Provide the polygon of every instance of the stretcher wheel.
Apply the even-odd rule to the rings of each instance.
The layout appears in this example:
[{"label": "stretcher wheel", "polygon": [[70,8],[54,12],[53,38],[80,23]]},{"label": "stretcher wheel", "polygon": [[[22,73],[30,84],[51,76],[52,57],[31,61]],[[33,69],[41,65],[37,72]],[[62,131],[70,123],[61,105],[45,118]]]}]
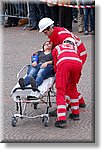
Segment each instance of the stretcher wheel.
[{"label": "stretcher wheel", "polygon": [[15,127],[17,122],[17,118],[16,117],[12,117],[12,126]]},{"label": "stretcher wheel", "polygon": [[44,126],[46,126],[47,128],[49,121],[49,120],[47,116],[43,116],[42,121],[43,123],[44,121]]}]

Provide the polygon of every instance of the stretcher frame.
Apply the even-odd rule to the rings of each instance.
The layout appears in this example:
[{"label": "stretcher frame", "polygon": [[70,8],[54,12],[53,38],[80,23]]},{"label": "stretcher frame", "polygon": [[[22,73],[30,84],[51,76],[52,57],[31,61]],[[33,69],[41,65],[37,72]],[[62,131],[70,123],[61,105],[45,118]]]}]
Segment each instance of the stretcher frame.
[{"label": "stretcher frame", "polygon": [[[49,122],[49,108],[53,107],[52,106],[51,97],[55,97],[56,93],[55,95],[54,85],[54,81],[52,85],[43,95],[41,93],[40,96],[38,98],[34,96],[28,95],[27,97],[23,97],[23,99],[20,95],[16,95],[16,97],[13,97],[13,95],[17,90],[20,91],[18,90],[23,90],[23,92],[26,91],[24,92],[28,91],[26,92],[30,91],[28,92],[35,90],[32,87],[28,86],[22,89],[21,87],[18,87],[12,90],[11,92],[11,96],[13,100],[16,104],[16,109],[17,113],[14,114],[12,118],[12,122],[11,123],[13,127],[16,127],[16,124],[18,120],[18,118],[22,118],[20,119],[27,118],[32,119],[41,118],[43,123],[44,123],[44,126],[48,126]],[[26,114],[26,110],[27,106],[30,102],[31,103],[34,105],[34,109],[37,109],[37,105],[40,103],[44,103],[45,105],[45,109],[44,113],[33,116],[28,115]],[[17,78],[19,81],[20,75],[24,70],[25,68],[29,66],[30,65],[25,65],[19,72],[17,75]],[[39,89],[36,89],[37,92],[40,92]],[[54,101],[53,103],[55,103]]]}]

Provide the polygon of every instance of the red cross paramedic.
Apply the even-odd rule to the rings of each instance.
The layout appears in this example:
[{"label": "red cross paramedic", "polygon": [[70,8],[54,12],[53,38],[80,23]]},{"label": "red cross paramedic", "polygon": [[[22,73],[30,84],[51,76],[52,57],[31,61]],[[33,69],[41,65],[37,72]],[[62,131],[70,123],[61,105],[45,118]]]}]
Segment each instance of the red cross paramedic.
[{"label": "red cross paramedic", "polygon": [[[53,48],[58,45],[63,43],[63,42],[66,38],[71,37],[75,40],[77,47],[77,52],[79,57],[82,61],[82,66],[85,62],[87,57],[87,54],[86,49],[83,43],[80,39],[80,38],[73,34],[73,33],[62,27],[54,27],[54,21],[49,18],[46,17],[46,18],[41,19],[39,22],[39,32],[43,32],[50,40],[53,44]],[[79,106],[84,108],[85,107],[85,103],[84,98],[80,95],[82,94],[78,93],[79,97]],[[66,99],[70,100],[68,99],[70,99],[69,95],[66,95]]]},{"label": "red cross paramedic", "polygon": [[65,98],[66,92],[69,94],[70,100],[71,109],[72,113],[70,114],[70,118],[74,119],[75,120],[79,120],[79,102],[77,88],[76,84],[77,84],[80,78],[82,67],[82,62],[79,57],[77,53],[76,45],[75,44],[73,39],[71,38],[66,38],[62,44],[58,45],[53,49],[52,53],[54,61],[54,66],[56,74],[56,95],[57,113],[57,119],[55,123],[55,126],[58,127],[65,127],[66,125],[66,102]]}]

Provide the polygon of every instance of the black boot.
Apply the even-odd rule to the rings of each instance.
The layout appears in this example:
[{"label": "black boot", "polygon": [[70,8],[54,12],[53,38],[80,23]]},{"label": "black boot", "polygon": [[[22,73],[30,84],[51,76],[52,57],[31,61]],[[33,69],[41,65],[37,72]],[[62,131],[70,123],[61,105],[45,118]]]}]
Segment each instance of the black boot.
[{"label": "black boot", "polygon": [[26,87],[25,86],[25,83],[23,78],[20,78],[19,80],[19,84],[21,87],[22,88]]},{"label": "black boot", "polygon": [[74,120],[79,120],[80,118],[79,119],[79,114],[72,114],[72,112],[69,116],[69,118],[73,119]]},{"label": "black boot", "polygon": [[34,92],[35,91],[37,90],[36,82],[34,78],[32,76],[30,79],[31,88],[32,87]]},{"label": "black boot", "polygon": [[56,126],[54,127],[65,128],[66,126],[66,120],[59,120],[61,121],[56,121],[54,125]]},{"label": "black boot", "polygon": [[80,103],[79,106],[81,108],[85,108],[86,106],[86,104],[84,103]]}]

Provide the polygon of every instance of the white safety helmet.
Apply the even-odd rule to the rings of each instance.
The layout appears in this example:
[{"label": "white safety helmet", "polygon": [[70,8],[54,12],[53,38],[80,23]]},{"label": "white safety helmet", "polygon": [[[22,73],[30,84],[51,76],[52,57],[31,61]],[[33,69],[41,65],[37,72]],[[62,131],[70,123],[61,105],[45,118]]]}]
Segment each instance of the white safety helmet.
[{"label": "white safety helmet", "polygon": [[74,46],[76,51],[77,49],[77,47],[75,39],[71,37],[66,38],[63,42],[63,44],[68,43]]},{"label": "white safety helmet", "polygon": [[44,18],[40,20],[38,25],[39,27],[39,32],[42,32],[43,31],[48,27],[54,24],[54,21],[52,19],[45,17],[47,18]]}]

